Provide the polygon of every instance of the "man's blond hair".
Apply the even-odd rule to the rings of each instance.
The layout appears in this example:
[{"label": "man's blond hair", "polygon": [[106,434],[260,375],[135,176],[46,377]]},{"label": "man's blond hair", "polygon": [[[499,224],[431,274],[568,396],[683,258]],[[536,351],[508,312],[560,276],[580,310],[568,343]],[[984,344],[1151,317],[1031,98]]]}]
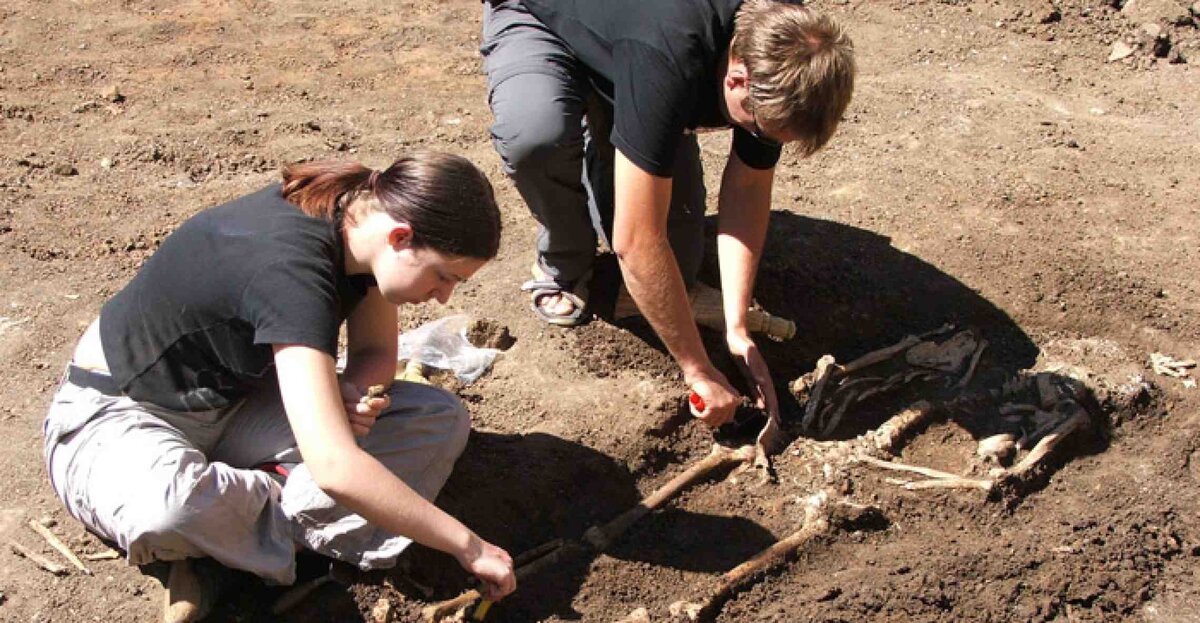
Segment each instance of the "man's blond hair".
[{"label": "man's blond hair", "polygon": [[736,13],[734,37],[731,46],[732,56],[746,64],[750,86],[745,108],[755,115],[758,123],[767,128],[787,128],[798,136],[797,142],[805,156],[815,153],[832,137],[852,96],[855,72],[853,43],[841,25],[831,18],[800,4],[765,0],[746,0]]}]

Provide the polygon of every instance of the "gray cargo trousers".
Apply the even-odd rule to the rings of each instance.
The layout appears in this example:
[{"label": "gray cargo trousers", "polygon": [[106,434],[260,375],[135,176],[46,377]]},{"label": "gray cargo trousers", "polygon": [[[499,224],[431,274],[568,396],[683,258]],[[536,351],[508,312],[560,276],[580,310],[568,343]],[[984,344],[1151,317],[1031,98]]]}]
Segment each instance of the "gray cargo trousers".
[{"label": "gray cargo trousers", "polygon": [[[93,532],[123,548],[131,564],[209,556],[229,567],[251,572],[272,583],[289,584],[295,582],[295,551],[299,545],[366,570],[391,567],[411,540],[377,528],[333,500],[317,487],[298,452],[277,388],[259,393],[230,408],[201,412],[174,412],[63,379],[44,422],[45,454],[51,485],[69,513]],[[397,381],[390,391],[391,405],[358,444],[424,497],[433,501],[466,445],[470,425],[467,411],[457,397],[436,387]],[[298,463],[281,488],[270,475],[253,467],[267,462]],[[79,347],[99,351],[99,333],[92,326]]]},{"label": "gray cargo trousers", "polygon": [[[488,78],[488,102],[495,118],[491,130],[494,146],[504,164],[504,168],[539,224],[536,246],[539,265],[549,278],[563,284],[573,283],[591,270],[599,237],[612,249],[614,148],[608,139],[612,123],[610,107],[594,92],[585,67],[564,43],[517,0],[485,0],[481,49]],[[685,134],[676,154],[668,226],[669,241],[686,284],[693,284],[703,256],[703,221],[705,209],[705,189],[696,136]]]}]

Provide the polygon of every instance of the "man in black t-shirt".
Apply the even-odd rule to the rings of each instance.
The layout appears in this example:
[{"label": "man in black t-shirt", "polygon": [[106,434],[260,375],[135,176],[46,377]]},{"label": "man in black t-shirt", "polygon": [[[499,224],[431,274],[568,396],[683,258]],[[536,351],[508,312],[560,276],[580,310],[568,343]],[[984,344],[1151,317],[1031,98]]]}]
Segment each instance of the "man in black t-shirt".
[{"label": "man in black t-shirt", "polygon": [[686,289],[694,280],[701,261],[705,192],[695,132],[732,127],[732,147],[719,190],[719,259],[726,320],[726,342],[764,407],[774,419],[778,410],[769,370],[746,330],[745,320],[768,221],[774,168],[784,143],[797,143],[805,156],[816,151],[830,139],[853,91],[853,44],[837,23],[795,2],[763,0],[486,0],[482,44],[494,121],[493,143],[539,224],[534,280],[523,287],[532,291],[534,312],[550,323],[568,326],[581,321],[598,232],[617,255],[629,293],[683,370],[687,384],[704,401],[698,417],[715,427],[731,418],[739,397],[706,355],[689,307]]}]

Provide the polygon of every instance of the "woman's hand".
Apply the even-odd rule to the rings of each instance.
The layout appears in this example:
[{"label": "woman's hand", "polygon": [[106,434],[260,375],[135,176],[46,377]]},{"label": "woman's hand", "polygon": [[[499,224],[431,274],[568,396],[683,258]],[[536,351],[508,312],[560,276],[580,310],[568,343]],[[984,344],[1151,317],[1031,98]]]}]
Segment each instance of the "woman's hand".
[{"label": "woman's hand", "polygon": [[343,380],[338,383],[347,417],[355,436],[362,437],[367,435],[382,412],[390,406],[390,398],[386,393],[381,397],[371,397],[363,393],[355,384]]},{"label": "woman's hand", "polygon": [[729,332],[726,336],[727,345],[737,364],[747,381],[757,408],[765,410],[768,416],[773,420],[778,418],[779,407],[772,379],[768,368],[756,344],[746,332]]},{"label": "woman's hand", "polygon": [[514,591],[517,585],[512,559],[506,551],[481,539],[473,534],[467,550],[458,556],[459,563],[481,581],[480,593],[486,600],[497,601]]}]

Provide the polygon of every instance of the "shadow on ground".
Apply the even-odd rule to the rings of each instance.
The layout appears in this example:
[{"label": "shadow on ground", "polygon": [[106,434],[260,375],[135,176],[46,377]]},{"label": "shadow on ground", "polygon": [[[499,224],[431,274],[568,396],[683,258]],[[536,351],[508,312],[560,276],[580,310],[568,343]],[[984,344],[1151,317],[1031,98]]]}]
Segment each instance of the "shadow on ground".
[{"label": "shadow on ground", "polygon": [[[1038,350],[1030,338],[1006,313],[953,276],[917,257],[893,247],[889,237],[851,226],[777,210],[773,211],[755,288],[755,300],[769,312],[795,321],[797,337],[781,344],[762,337],[757,341],[772,372],[785,420],[794,420],[800,412],[787,387],[791,381],[812,370],[818,357],[830,353],[843,364],[869,351],[896,343],[906,335],[924,333],[949,322],[960,328],[974,327],[990,344],[975,385],[995,388],[1018,371],[1033,366]],[[608,257],[597,272],[596,309],[600,317],[609,320],[620,274],[614,260]],[[706,330],[701,332],[715,364],[742,390],[746,387],[718,332]],[[699,279],[708,284],[719,284],[715,242],[718,217],[709,216],[706,225],[706,260]],[[619,322],[655,349],[664,349],[643,319],[633,319]],[[865,420],[837,436],[855,436],[880,422]]]},{"label": "shadow on ground", "polygon": [[[489,541],[501,546],[514,555],[560,537],[578,542],[589,527],[602,524],[635,505],[640,498],[632,473],[622,464],[587,447],[546,434],[508,435],[474,431],[462,457],[437,504]],[[745,518],[725,518],[672,510],[639,521],[625,535],[638,545],[615,545],[609,555],[669,568],[717,573],[773,542],[771,533]],[[414,616],[422,604],[454,597],[470,586],[467,574],[447,555],[415,545],[405,553],[395,571],[356,574],[350,587],[327,583],[286,614],[286,620],[302,622],[358,620],[380,596],[405,604],[396,613],[403,621],[407,607]],[[495,622],[540,620],[553,616],[574,620],[582,616],[570,606],[598,553],[582,546],[552,568],[527,579],[519,591],[493,608],[487,619]],[[256,579],[239,573],[223,605],[209,621],[278,621],[269,608],[286,589],[264,586]],[[315,556],[301,557],[301,580],[319,576],[328,568],[328,561]],[[733,536],[737,548],[705,548],[700,545]],[[656,543],[652,548],[645,545],[646,535]]]}]

